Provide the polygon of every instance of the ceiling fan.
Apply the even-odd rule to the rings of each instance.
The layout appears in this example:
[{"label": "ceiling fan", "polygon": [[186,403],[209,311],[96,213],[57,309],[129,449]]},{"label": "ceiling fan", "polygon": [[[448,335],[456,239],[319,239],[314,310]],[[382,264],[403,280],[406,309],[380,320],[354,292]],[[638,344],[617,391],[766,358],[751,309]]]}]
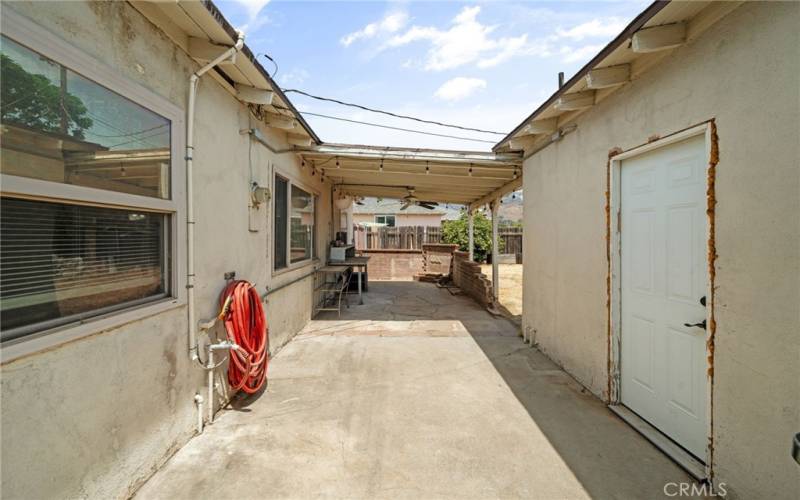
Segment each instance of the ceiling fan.
[{"label": "ceiling fan", "polygon": [[399,210],[406,210],[409,206],[416,205],[426,209],[431,210],[438,206],[438,202],[428,201],[421,201],[414,195],[415,189],[412,187],[407,187],[408,193],[403,199],[403,203]]}]

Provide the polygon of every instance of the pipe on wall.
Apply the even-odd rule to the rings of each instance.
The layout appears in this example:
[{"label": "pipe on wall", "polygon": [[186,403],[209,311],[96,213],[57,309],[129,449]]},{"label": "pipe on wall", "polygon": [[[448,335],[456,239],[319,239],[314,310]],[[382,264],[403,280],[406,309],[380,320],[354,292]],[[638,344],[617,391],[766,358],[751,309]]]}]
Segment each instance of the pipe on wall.
[{"label": "pipe on wall", "polygon": [[[187,111],[186,152],[185,158],[186,164],[186,191],[187,235],[187,308],[189,339],[189,356],[192,361],[199,360],[198,350],[194,287],[195,283],[194,252],[194,227],[193,178],[194,126],[194,117],[196,101],[197,84],[203,75],[222,62],[235,56],[244,46],[244,33],[239,31],[236,43],[189,77],[189,94]],[[207,405],[212,406],[212,402],[208,400]]]}]

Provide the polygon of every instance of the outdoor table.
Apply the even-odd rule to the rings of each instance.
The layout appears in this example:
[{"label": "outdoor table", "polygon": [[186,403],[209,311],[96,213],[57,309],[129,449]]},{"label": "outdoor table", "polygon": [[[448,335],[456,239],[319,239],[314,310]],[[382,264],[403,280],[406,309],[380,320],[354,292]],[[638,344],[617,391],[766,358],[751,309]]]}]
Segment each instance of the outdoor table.
[{"label": "outdoor table", "polygon": [[361,278],[363,273],[367,276],[369,256],[358,256],[354,257],[350,257],[341,261],[329,261],[326,266],[333,267],[353,267],[359,269],[358,273],[357,284],[358,288],[359,304],[363,305],[362,284]]}]

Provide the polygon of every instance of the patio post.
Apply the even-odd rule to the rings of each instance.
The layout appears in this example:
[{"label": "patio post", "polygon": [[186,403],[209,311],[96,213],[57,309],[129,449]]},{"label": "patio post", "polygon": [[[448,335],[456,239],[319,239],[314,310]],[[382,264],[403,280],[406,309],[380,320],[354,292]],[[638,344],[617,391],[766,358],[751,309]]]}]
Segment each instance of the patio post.
[{"label": "patio post", "polygon": [[494,299],[497,304],[499,301],[499,255],[498,240],[499,218],[499,213],[500,199],[498,198],[491,202],[492,222],[492,283]]},{"label": "patio post", "polygon": [[471,262],[474,261],[474,212],[472,208],[468,206],[468,245],[469,259]]},{"label": "patio post", "polygon": [[351,203],[346,211],[347,237],[347,244],[355,244],[354,237],[354,222],[353,218],[354,204],[356,203]]}]

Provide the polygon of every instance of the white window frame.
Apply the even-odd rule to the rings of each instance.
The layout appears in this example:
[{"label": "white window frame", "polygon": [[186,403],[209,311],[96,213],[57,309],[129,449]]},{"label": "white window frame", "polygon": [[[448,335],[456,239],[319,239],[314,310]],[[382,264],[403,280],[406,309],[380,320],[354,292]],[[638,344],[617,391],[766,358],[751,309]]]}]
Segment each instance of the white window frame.
[{"label": "white window frame", "polygon": [[43,180],[0,174],[0,193],[5,196],[35,200],[122,209],[132,209],[164,214],[169,232],[165,257],[168,261],[170,272],[166,279],[168,285],[165,298],[96,316],[42,331],[4,342],[0,351],[0,362],[4,363],[14,359],[123,325],[185,304],[185,274],[180,272],[186,243],[185,218],[185,162],[183,158],[185,124],[183,111],[169,101],[133,81],[121,76],[119,72],[78,49],[48,30],[7,8],[0,19],[0,31],[2,35],[158,114],[171,121],[170,199],[163,199]]},{"label": "white window frame", "polygon": [[[287,181],[287,189],[286,212],[287,221],[286,230],[286,266],[279,268],[275,268],[274,250],[271,261],[272,275],[275,276],[301,268],[312,264],[319,259],[315,251],[318,233],[316,212],[320,194],[318,190],[313,188],[309,185],[298,180],[297,178],[281,168],[275,167],[272,177],[272,191],[274,194],[277,177]],[[311,195],[314,213],[315,214],[311,245],[312,249],[310,257],[297,262],[291,262],[291,193],[293,185]],[[277,198],[273,195],[273,220],[270,222],[272,231],[275,231],[275,217],[277,205]],[[275,237],[277,241],[277,235]]]},{"label": "white window frame", "polygon": [[[396,227],[397,219],[395,214],[379,214],[374,216],[374,222],[377,224],[383,224],[387,226],[385,227]],[[389,226],[385,219],[390,216],[393,220],[393,225]],[[384,218],[384,222],[379,222],[377,218],[382,217]]]}]

